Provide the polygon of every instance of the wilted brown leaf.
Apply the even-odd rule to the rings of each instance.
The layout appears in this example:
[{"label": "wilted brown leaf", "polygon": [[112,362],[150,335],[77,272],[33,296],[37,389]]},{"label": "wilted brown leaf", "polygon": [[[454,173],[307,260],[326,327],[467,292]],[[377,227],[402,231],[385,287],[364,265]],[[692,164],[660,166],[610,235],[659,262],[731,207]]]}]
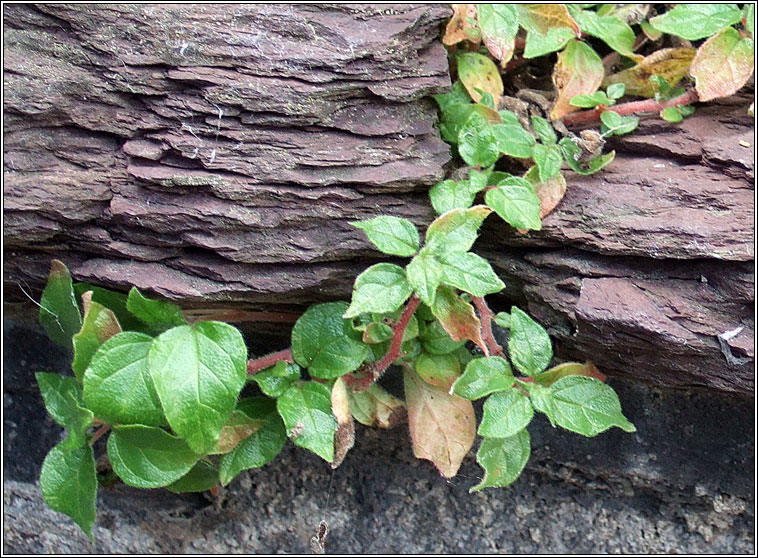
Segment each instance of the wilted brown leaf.
[{"label": "wilted brown leaf", "polygon": [[617,83],[622,83],[626,86],[624,94],[648,97],[653,97],[655,92],[649,80],[651,76],[656,75],[663,77],[673,87],[687,74],[696,51],[694,48],[669,48],[659,50],[646,57],[635,66],[607,77],[603,80],[602,85],[606,88],[610,85]]},{"label": "wilted brown leaf", "polygon": [[476,422],[472,402],[457,396],[448,394],[444,389],[430,385],[420,379],[414,371],[407,369],[404,373],[404,383],[408,408],[409,428],[415,457],[432,461],[443,476],[447,478],[455,476],[464,458],[473,445],[476,433]]},{"label": "wilted brown leaf", "polygon": [[484,341],[481,336],[481,323],[475,313],[473,306],[463,300],[449,287],[440,286],[431,309],[433,313],[453,341],[470,340],[476,344],[488,355],[488,350]]},{"label": "wilted brown leaf", "polygon": [[476,43],[476,32],[471,30],[473,28],[467,18],[472,18],[476,21],[477,13],[476,4],[452,4],[453,14],[447,26],[442,40],[443,44],[450,46],[464,40],[470,40]]},{"label": "wilted brown leaf", "polygon": [[344,380],[341,376],[335,382],[332,388],[331,395],[331,399],[332,413],[337,420],[337,428],[334,438],[334,459],[331,464],[331,468],[335,469],[342,463],[347,453],[353,446],[355,441],[354,422],[351,414],[348,394]]},{"label": "wilted brown leaf", "polygon": [[352,416],[362,424],[369,426],[376,426],[389,429],[404,421],[408,415],[403,401],[393,396],[376,384],[373,384],[366,389],[361,391],[348,390],[348,395]]},{"label": "wilted brown leaf", "polygon": [[220,437],[214,453],[223,454],[231,452],[237,445],[242,440],[250,436],[260,429],[263,424],[263,420],[251,418],[241,411],[235,410],[230,418],[221,430]]}]

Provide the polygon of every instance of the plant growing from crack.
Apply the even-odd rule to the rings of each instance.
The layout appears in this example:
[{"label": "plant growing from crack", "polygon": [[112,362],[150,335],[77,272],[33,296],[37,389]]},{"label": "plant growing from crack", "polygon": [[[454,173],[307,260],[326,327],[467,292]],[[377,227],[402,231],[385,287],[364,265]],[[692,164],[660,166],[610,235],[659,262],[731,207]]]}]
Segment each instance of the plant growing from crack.
[{"label": "plant growing from crack", "polygon": [[[389,429],[407,419],[415,456],[431,461],[443,476],[453,478],[479,435],[478,461],[485,471],[481,482],[470,490],[506,486],[517,479],[531,454],[528,425],[536,413],[544,414],[551,424],[590,437],[615,426],[632,433],[635,427],[624,417],[618,397],[592,362],[553,364],[552,344],[546,330],[515,305],[509,312],[493,313],[484,298],[505,288],[489,263],[471,250],[484,220],[493,212],[522,233],[541,229],[541,221],[560,201],[567,186],[561,171],[564,162],[581,175],[596,172],[613,160],[613,152],[602,155],[603,137],[631,132],[639,123],[633,113],[654,111],[672,122],[687,115],[689,103],[737,91],[747,69],[726,84],[713,85],[713,60],[742,60],[753,30],[753,7],[678,7],[647,21],[647,12],[632,24],[642,30],[637,36],[630,25],[630,8],[603,4],[596,11],[563,5],[456,5],[443,42],[452,46],[467,40],[470,48],[452,55],[459,78],[450,93],[435,96],[441,111],[440,132],[469,167],[466,180],[445,180],[430,189],[431,203],[439,215],[426,229],[423,240],[413,222],[387,215],[353,223],[379,251],[406,265],[384,262],[371,266],[355,279],[351,301],[312,305],[293,325],[290,349],[249,360],[242,334],[230,324],[209,320],[190,321],[177,305],[144,297],[135,287],[126,295],[83,283],[74,284],[65,265],[55,259],[41,300],[40,321],[53,341],[73,350],[72,377],[40,372],[36,377],[48,412],[68,436],[51,450],[43,464],[40,485],[48,506],[69,516],[92,538],[98,484],[118,479],[131,486],[180,492],[218,490],[242,471],[267,464],[289,440],[338,467],[354,443],[354,422]],[[555,101],[547,114],[522,113],[502,107],[503,82],[492,55],[506,71],[523,66],[524,61],[557,51]],[[696,50],[636,55],[636,49],[666,32],[694,40],[713,35]],[[376,383],[393,365],[403,373],[404,399],[400,399]],[[574,136],[558,122],[602,122],[601,131]],[[582,38],[589,36],[602,40],[613,51],[603,60]],[[679,91],[676,85],[688,71],[696,80],[695,89]],[[95,455],[103,449],[113,471],[97,471]],[[629,68],[603,77],[606,68],[624,59],[633,63]],[[472,401],[484,399],[482,419],[477,425]],[[650,100],[618,103],[627,94],[649,96]],[[495,337],[493,325],[507,332],[505,347]],[[490,53],[477,51],[482,40]]]}]

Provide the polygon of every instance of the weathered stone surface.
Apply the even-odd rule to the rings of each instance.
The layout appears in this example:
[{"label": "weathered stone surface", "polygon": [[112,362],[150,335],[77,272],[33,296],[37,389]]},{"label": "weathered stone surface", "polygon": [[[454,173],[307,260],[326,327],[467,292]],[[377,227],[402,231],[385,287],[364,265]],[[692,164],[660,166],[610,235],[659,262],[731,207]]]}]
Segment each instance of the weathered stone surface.
[{"label": "weathered stone surface", "polygon": [[[448,12],[446,6],[366,6],[104,7],[7,5],[5,9],[5,282],[12,300],[26,300],[16,286],[39,292],[53,256],[64,260],[77,279],[124,290],[132,286],[179,301],[186,309],[213,306],[245,311],[302,312],[308,303],[349,298],[354,276],[381,257],[349,222],[388,213],[408,218],[423,230],[434,217],[425,191],[443,175],[450,151],[435,133],[435,106],[423,96],[449,86],[445,56],[436,33]],[[742,94],[698,108],[694,115],[675,125],[650,117],[633,134],[608,140],[618,157],[602,173],[585,178],[569,172],[567,196],[537,234],[518,235],[493,216],[486,222],[477,248],[493,261],[509,287],[495,305],[523,304],[550,328],[560,357],[593,359],[604,372],[664,386],[698,386],[750,397],[754,392],[754,125],[747,112],[753,85]],[[743,328],[726,340],[717,337]]]}]

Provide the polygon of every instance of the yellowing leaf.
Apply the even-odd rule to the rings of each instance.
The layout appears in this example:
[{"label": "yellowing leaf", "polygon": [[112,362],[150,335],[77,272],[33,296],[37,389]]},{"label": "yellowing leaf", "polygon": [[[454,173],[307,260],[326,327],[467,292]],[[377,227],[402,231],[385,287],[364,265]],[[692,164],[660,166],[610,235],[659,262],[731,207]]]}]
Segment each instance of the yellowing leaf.
[{"label": "yellowing leaf", "polygon": [[566,27],[572,29],[578,38],[582,34],[579,26],[576,21],[572,18],[565,4],[518,4],[520,15],[520,23],[526,29],[531,32],[535,32],[546,35],[551,28]]},{"label": "yellowing leaf", "polygon": [[460,80],[473,100],[477,103],[481,100],[482,95],[476,89],[492,94],[495,108],[499,105],[499,101],[504,91],[503,83],[496,66],[491,59],[481,54],[468,52],[459,55],[457,61],[458,74]]},{"label": "yellowing leaf", "polygon": [[404,421],[407,417],[407,412],[403,401],[395,397],[376,384],[373,384],[363,391],[348,390],[348,396],[352,415],[359,422],[367,426],[377,426],[381,428],[389,429]]},{"label": "yellowing leaf", "polygon": [[564,196],[566,191],[566,181],[562,174],[558,174],[542,182],[539,179],[539,174],[536,164],[528,171],[524,177],[533,187],[540,202],[540,219],[542,219],[554,210]]},{"label": "yellowing leaf", "polygon": [[753,73],[754,65],[754,43],[752,39],[741,37],[738,31],[731,27],[727,27],[711,37],[701,45],[694,57],[690,69],[690,73],[696,80],[696,88],[700,101],[708,101],[716,98],[729,96],[737,92],[747,81]]},{"label": "yellowing leaf", "polygon": [[558,56],[558,60],[554,69],[552,78],[558,94],[550,115],[550,120],[556,120],[578,109],[569,103],[573,97],[577,95],[594,93],[600,86],[604,73],[604,68],[600,58],[588,44],[572,39]]},{"label": "yellowing leaf", "polygon": [[628,95],[634,95],[646,97],[653,97],[655,92],[649,80],[651,76],[656,75],[663,77],[671,87],[675,86],[687,73],[696,51],[692,48],[671,48],[659,50],[646,57],[635,66],[607,77],[602,82],[604,88],[616,83],[622,83],[626,86],[624,91]]},{"label": "yellowing leaf", "polygon": [[[450,46],[467,39],[471,40],[475,35],[471,30],[471,26],[467,18],[476,18],[477,12],[475,4],[452,4],[453,14],[447,26],[442,40],[443,44]],[[475,40],[471,42],[479,42]]]},{"label": "yellowing leaf", "polygon": [[455,476],[464,458],[473,445],[476,433],[476,423],[474,411],[471,401],[450,394],[442,388],[432,386],[420,379],[416,373],[407,369],[404,373],[405,392],[408,410],[409,427],[414,454],[418,458],[430,460],[437,468],[442,476],[449,478]]}]

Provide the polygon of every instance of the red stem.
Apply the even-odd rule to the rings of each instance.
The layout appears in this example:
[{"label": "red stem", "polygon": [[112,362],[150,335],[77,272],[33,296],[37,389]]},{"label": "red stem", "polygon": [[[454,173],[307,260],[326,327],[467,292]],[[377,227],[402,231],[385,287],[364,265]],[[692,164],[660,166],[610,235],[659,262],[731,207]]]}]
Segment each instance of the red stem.
[{"label": "red stem", "polygon": [[93,446],[98,439],[110,430],[110,425],[106,424],[102,424],[98,430],[94,433],[92,438],[90,441],[89,446]]},{"label": "red stem", "polygon": [[272,366],[281,360],[290,363],[294,363],[294,359],[290,348],[284,350],[277,352],[255,359],[248,360],[247,365],[247,375],[253,375],[264,369]]},{"label": "red stem", "polygon": [[406,306],[398,322],[392,326],[393,334],[393,339],[389,350],[382,360],[375,364],[374,369],[375,378],[378,378],[386,369],[391,364],[401,356],[402,341],[405,330],[420,302],[419,298],[415,293]]},{"label": "red stem", "polygon": [[654,113],[670,107],[681,106],[690,104],[699,100],[696,90],[692,89],[677,97],[661,103],[652,99],[630,102],[608,107],[603,106],[590,110],[573,113],[564,117],[564,122],[567,126],[576,125],[586,125],[600,120],[600,114],[605,111],[612,111],[622,115],[628,115],[643,112],[649,112]]},{"label": "red stem", "polygon": [[496,340],[492,330],[491,323],[494,318],[494,314],[488,306],[482,297],[473,297],[473,303],[479,315],[482,326],[482,336],[489,350],[493,355],[502,357],[504,354],[504,350]]},{"label": "red stem", "polygon": [[405,330],[420,302],[419,298],[415,293],[407,304],[399,320],[392,326],[393,336],[390,348],[382,359],[369,368],[368,373],[365,377],[359,378],[348,375],[344,375],[345,383],[349,386],[358,389],[364,389],[368,387],[379,378],[384,371],[396,360],[402,356],[402,341]]}]

